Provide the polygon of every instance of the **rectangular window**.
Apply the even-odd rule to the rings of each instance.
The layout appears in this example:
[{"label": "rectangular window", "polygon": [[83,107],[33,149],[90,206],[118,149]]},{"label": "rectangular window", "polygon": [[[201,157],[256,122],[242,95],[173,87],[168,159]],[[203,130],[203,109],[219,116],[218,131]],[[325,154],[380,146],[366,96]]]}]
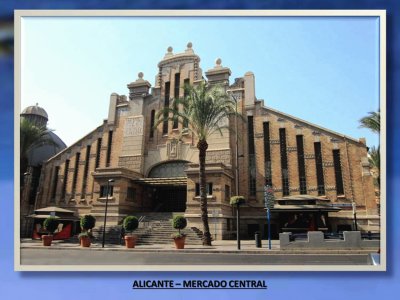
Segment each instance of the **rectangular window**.
[{"label": "rectangular window", "polygon": [[97,143],[96,155],[95,168],[98,168],[99,167],[100,159],[101,150],[102,138],[98,138]]},{"label": "rectangular window", "polygon": [[306,176],[305,167],[304,147],[303,142],[303,135],[297,135],[296,138],[297,148],[298,168],[299,176],[300,190],[300,194],[307,194]]},{"label": "rectangular window", "polygon": [[265,173],[265,185],[268,185],[272,187],[272,179],[271,162],[270,145],[270,141],[269,122],[264,122],[263,125],[264,145],[264,153]]},{"label": "rectangular window", "polygon": [[154,130],[153,126],[154,128],[155,116],[155,110],[153,110],[151,111],[150,122],[150,138],[153,138],[154,136]]},{"label": "rectangular window", "polygon": [[317,181],[318,195],[325,195],[324,182],[323,165],[322,158],[321,143],[319,142],[315,142],[314,145],[315,155],[316,169]]},{"label": "rectangular window", "polygon": [[89,163],[91,147],[89,144],[86,148],[85,162],[83,178],[82,189],[81,198],[84,199],[86,194],[87,180],[89,167]]},{"label": "rectangular window", "polygon": [[[165,85],[165,91],[164,106],[165,108],[169,107],[170,91],[170,82],[166,82]],[[163,129],[163,134],[167,134],[168,132],[168,119],[167,121],[168,116],[168,112],[164,112],[163,118],[164,116]]]},{"label": "rectangular window", "polygon": [[340,155],[340,150],[336,149],[334,150],[333,150],[334,170],[335,171],[336,187],[337,195],[342,195],[344,194],[344,190],[342,174],[341,162]]},{"label": "rectangular window", "polygon": [[68,183],[69,166],[70,161],[68,158],[65,163],[64,175],[63,182],[62,193],[61,198],[64,199],[65,199],[66,193],[67,181]]},{"label": "rectangular window", "polygon": [[[185,79],[184,82],[184,98],[185,100],[188,95],[187,88],[189,86],[190,82],[190,80],[189,79]],[[187,128],[188,126],[188,121],[186,118],[183,123],[183,128]]]},{"label": "rectangular window", "polygon": [[113,131],[110,130],[108,136],[107,154],[106,159],[106,167],[109,167],[110,165],[111,160],[112,144],[113,135]]},{"label": "rectangular window", "polygon": [[75,157],[75,162],[73,178],[72,185],[72,194],[74,197],[76,188],[78,174],[79,170],[79,167],[80,153],[78,152]]},{"label": "rectangular window", "polygon": [[287,196],[290,194],[289,185],[288,163],[287,153],[286,136],[286,132],[285,128],[280,128],[279,130],[280,142],[280,151],[281,161],[282,181],[282,188],[283,196]]},{"label": "rectangular window", "polygon": [[[179,98],[180,82],[180,73],[176,73],[175,75],[174,88],[174,105],[175,109],[179,109],[178,108],[175,103],[175,99],[177,99]],[[177,129],[178,127],[178,119],[175,119],[173,123],[173,129]]]},{"label": "rectangular window", "polygon": [[253,120],[253,116],[248,116],[248,140],[249,162],[249,186],[250,196],[256,196],[256,162],[255,157],[256,159],[255,152],[254,135]]},{"label": "rectangular window", "polygon": [[132,187],[128,187],[127,192],[127,201],[129,201],[134,202],[136,198],[136,189]]},{"label": "rectangular window", "polygon": [[51,200],[54,201],[56,197],[57,186],[58,182],[58,176],[60,167],[58,166],[56,166],[54,171],[53,180],[51,196]]},{"label": "rectangular window", "polygon": [[[107,197],[107,185],[104,185],[100,186],[100,197],[103,198]],[[108,197],[112,197],[113,195],[113,186],[111,185],[109,185],[109,188]]]},{"label": "rectangular window", "polygon": [[[212,195],[213,189],[213,183],[206,183],[206,194],[208,195]],[[200,187],[199,183],[196,183],[195,188],[195,196],[200,196]]]}]

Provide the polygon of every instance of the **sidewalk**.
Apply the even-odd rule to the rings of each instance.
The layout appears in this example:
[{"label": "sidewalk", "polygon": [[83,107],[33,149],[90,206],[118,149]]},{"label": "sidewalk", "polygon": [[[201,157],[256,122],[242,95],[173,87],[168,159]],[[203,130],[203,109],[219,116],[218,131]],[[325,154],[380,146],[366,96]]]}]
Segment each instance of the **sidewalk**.
[{"label": "sidewalk", "polygon": [[38,249],[40,248],[52,250],[57,250],[64,249],[86,251],[121,251],[144,252],[177,252],[175,251],[191,253],[232,253],[255,254],[340,254],[346,254],[350,253],[355,254],[360,254],[369,253],[369,250],[325,250],[319,249],[313,250],[308,249],[280,250],[279,240],[272,240],[271,251],[268,247],[268,240],[262,240],[262,248],[257,248],[254,240],[245,240],[241,241],[241,249],[238,250],[236,240],[220,240],[212,242],[212,246],[192,245],[185,245],[185,249],[176,250],[172,240],[170,244],[138,245],[131,249],[127,249],[124,245],[106,244],[103,249],[101,242],[95,242],[91,244],[91,247],[87,248],[80,247],[79,243],[69,243],[62,241],[53,241],[51,247],[43,247],[41,240],[21,239],[21,249]]}]

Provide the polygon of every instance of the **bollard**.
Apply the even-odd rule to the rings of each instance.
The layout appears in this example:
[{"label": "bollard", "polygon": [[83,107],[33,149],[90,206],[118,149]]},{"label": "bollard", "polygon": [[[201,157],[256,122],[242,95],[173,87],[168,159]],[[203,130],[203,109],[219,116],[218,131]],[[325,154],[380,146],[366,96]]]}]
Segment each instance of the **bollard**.
[{"label": "bollard", "polygon": [[260,232],[256,231],[258,232],[255,232],[255,244],[257,248],[261,248],[262,247],[261,236]]}]

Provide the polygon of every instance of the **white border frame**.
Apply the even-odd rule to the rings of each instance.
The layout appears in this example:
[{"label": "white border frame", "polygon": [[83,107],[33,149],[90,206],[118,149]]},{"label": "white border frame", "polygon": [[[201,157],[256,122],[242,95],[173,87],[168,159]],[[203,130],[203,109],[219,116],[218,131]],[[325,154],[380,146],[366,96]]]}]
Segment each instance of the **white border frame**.
[{"label": "white border frame", "polygon": [[[14,271],[386,271],[386,143],[386,10],[380,10],[15,10],[14,19],[14,138],[14,251]],[[380,78],[379,82],[380,94],[381,129],[380,136],[381,160],[381,215],[380,223],[381,233],[381,264],[377,266],[356,266],[340,265],[336,266],[326,265],[284,265],[280,266],[268,265],[176,265],[172,266],[160,265],[131,265],[127,266],[119,265],[20,265],[20,191],[19,186],[20,182],[19,171],[20,159],[19,155],[20,139],[19,125],[20,123],[21,101],[21,21],[23,17],[47,17],[55,17],[125,17],[129,16],[136,17],[236,17],[286,17],[296,16],[301,17],[337,17],[350,16],[359,17],[370,16],[379,18],[379,26]]]}]

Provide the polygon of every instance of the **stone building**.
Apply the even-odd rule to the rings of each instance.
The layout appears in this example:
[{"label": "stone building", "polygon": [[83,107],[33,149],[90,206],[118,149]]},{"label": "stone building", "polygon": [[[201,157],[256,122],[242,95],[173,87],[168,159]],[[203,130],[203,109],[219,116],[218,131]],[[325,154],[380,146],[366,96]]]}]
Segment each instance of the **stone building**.
[{"label": "stone building", "polygon": [[252,237],[254,232],[261,230],[265,236],[264,185],[272,185],[276,200],[272,215],[273,236],[277,236],[278,232],[294,229],[334,231],[349,230],[353,227],[352,205],[356,205],[359,230],[379,230],[379,219],[377,215],[373,183],[369,166],[365,139],[355,139],[310,123],[264,105],[264,101],[256,97],[255,76],[251,71],[232,81],[230,69],[217,60],[215,66],[204,73],[200,67],[200,58],[189,43],[183,53],[174,54],[171,46],[159,64],[154,86],[140,72],[137,79],[127,85],[129,95],[110,94],[108,119],[77,142],[52,157],[44,165],[37,202],[37,207],[56,206],[75,211],[77,215],[92,214],[102,223],[104,213],[108,179],[114,179],[109,195],[108,225],[117,225],[126,214],[145,215],[149,212],[183,212],[188,219],[190,227],[196,227],[201,230],[198,163],[198,152],[195,138],[190,133],[181,135],[182,124],[172,121],[164,122],[153,130],[156,114],[162,107],[170,105],[173,98],[185,96],[183,86],[205,80],[210,84],[220,84],[236,101],[238,110],[245,119],[226,119],[224,124],[237,128],[237,134],[225,129],[222,136],[217,132],[208,140],[209,146],[206,161],[208,204],[211,231],[219,239],[234,238],[234,211],[229,203],[230,197],[238,193],[245,196],[246,202],[242,209],[242,235]]},{"label": "stone building", "polygon": [[[39,181],[41,174],[43,163],[56,154],[67,147],[63,141],[53,131],[49,130],[44,136],[44,140],[49,140],[49,142],[34,145],[28,152],[27,156],[28,162],[27,170],[21,170],[21,185],[21,204],[20,208],[21,224],[21,232],[24,236],[27,231],[27,227],[31,227],[32,219],[25,218],[34,212]],[[47,127],[48,115],[46,111],[36,103],[36,105],[26,107],[21,114],[21,119],[26,119],[31,123],[38,127]]]}]

